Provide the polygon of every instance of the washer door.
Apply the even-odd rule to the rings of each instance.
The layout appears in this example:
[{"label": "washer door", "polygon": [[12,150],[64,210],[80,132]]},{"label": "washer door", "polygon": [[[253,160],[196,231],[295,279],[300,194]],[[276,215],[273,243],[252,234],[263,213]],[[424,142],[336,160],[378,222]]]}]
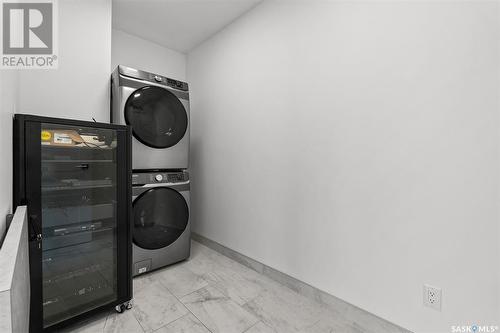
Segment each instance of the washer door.
[{"label": "washer door", "polygon": [[126,102],[124,109],[124,116],[127,125],[131,125],[134,137],[141,142],[146,145],[153,148],[167,148],[175,145],[181,140],[186,132],[188,124],[188,118],[187,113],[182,103],[174,94],[167,90],[156,86],[146,86],[135,91],[130,95]]},{"label": "washer door", "polygon": [[133,205],[133,240],[136,245],[144,249],[153,250],[165,247],[173,243],[179,238],[186,228],[189,220],[189,211],[188,206],[183,196],[178,192],[172,189],[165,187],[155,187],[144,192],[135,199]]}]

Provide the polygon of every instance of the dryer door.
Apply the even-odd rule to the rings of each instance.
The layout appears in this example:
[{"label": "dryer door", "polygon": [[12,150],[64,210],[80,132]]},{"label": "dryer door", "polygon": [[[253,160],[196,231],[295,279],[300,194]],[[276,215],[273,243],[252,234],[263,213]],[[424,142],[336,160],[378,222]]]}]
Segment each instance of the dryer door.
[{"label": "dryer door", "polygon": [[152,86],[146,86],[135,91],[130,95],[126,102],[124,109],[124,115],[126,124],[132,126],[132,132],[135,138],[147,146],[154,148],[167,148],[175,145],[182,139],[186,132],[188,125],[188,115],[181,101],[171,92],[160,87]]},{"label": "dryer door", "polygon": [[185,199],[180,193],[170,188],[164,187],[154,187],[144,192],[135,199],[133,203],[133,240],[136,245],[144,249],[153,250],[165,247],[176,241],[181,235],[187,227],[189,218],[189,210]]}]

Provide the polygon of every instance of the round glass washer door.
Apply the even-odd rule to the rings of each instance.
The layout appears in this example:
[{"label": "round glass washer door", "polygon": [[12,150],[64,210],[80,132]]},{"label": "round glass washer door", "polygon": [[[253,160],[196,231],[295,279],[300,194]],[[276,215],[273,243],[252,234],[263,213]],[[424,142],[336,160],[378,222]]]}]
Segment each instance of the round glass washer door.
[{"label": "round glass washer door", "polygon": [[174,146],[182,139],[186,132],[188,124],[188,118],[187,113],[181,101],[171,92],[165,89],[154,86],[146,86],[135,91],[130,95],[126,102],[124,109],[124,116],[127,125],[131,125],[133,134],[136,139],[148,146],[154,148],[166,148]]},{"label": "round glass washer door", "polygon": [[189,218],[189,211],[188,206],[183,196],[178,192],[172,189],[165,187],[156,187],[148,190],[144,192],[135,199],[133,203],[133,240],[136,245],[144,249],[154,250],[168,246],[177,240],[185,230],[187,226]]}]

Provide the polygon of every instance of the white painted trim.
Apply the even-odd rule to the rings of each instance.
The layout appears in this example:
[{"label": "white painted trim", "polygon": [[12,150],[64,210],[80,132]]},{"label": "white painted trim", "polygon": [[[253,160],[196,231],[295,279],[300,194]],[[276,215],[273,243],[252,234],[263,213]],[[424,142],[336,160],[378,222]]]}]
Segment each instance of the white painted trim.
[{"label": "white painted trim", "polygon": [[243,265],[264,275],[293,290],[303,296],[314,300],[320,303],[331,307],[348,319],[354,322],[368,332],[379,333],[410,333],[412,332],[388,321],[353,305],[347,302],[286,274],[220,244],[199,234],[192,232],[192,239],[234,260]]}]

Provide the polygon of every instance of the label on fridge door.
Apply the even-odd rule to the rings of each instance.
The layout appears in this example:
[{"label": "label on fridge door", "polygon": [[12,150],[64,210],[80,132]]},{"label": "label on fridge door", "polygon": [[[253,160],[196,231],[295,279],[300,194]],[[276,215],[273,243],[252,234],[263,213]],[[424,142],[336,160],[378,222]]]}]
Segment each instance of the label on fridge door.
[{"label": "label on fridge door", "polygon": [[55,132],[53,142],[59,144],[72,144],[73,140],[72,139],[68,134],[64,133],[59,133]]}]

